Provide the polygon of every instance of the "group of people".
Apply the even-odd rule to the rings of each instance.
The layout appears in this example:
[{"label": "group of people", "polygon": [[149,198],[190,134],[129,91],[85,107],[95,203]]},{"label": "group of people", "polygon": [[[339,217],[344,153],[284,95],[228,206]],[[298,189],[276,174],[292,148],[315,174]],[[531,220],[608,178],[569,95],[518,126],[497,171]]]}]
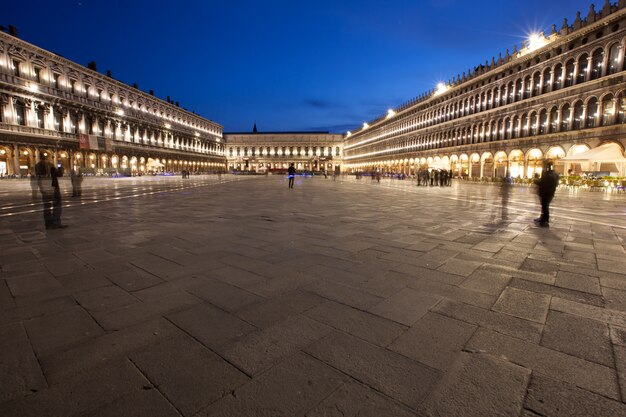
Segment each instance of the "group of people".
[{"label": "group of people", "polygon": [[63,168],[55,166],[49,162],[46,153],[42,153],[40,161],[35,166],[35,181],[42,198],[44,223],[46,229],[63,229],[68,226],[61,222],[62,204],[61,193],[58,178],[63,176]]},{"label": "group of people", "polygon": [[451,186],[453,174],[452,170],[438,169],[425,169],[419,168],[417,174],[417,186]]},{"label": "group of people", "polygon": [[188,179],[190,175],[190,171],[186,170],[182,170],[182,178],[184,179]]}]

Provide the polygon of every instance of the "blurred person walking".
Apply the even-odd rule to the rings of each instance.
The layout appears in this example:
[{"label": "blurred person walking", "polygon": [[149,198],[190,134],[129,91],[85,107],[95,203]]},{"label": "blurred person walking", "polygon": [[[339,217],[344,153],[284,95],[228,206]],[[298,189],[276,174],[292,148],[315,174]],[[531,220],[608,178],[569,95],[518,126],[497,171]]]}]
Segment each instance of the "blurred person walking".
[{"label": "blurred person walking", "polygon": [[62,204],[60,188],[58,180],[63,174],[62,168],[57,168],[47,160],[47,154],[42,153],[40,161],[36,164],[35,169],[37,177],[39,189],[42,197],[44,222],[46,229],[62,229],[68,226],[61,223]]},{"label": "blurred person walking", "polygon": [[550,216],[549,211],[549,207],[554,195],[559,182],[559,176],[553,169],[553,165],[551,160],[545,160],[544,167],[541,177],[535,182],[537,186],[537,191],[540,199],[541,207],[541,216],[533,220],[541,227],[549,227]]}]

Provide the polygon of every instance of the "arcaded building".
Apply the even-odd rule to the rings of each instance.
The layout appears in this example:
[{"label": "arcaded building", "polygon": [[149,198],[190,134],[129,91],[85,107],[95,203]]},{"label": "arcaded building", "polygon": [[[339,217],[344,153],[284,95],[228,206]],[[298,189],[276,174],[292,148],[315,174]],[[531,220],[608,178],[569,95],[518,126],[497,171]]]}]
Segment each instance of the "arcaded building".
[{"label": "arcaded building", "polygon": [[225,169],[224,148],[221,125],[185,110],[169,100],[163,100],[95,71],[95,66],[90,69],[0,31],[0,176],[28,176],[42,153],[64,169],[81,168],[83,172],[96,174],[116,172],[134,174],[162,171],[189,171],[207,172]]},{"label": "arcaded building", "polygon": [[[541,171],[543,159],[555,159],[557,170],[563,173],[587,171],[606,172],[625,176],[624,149],[626,142],[626,64],[624,57],[626,42],[626,1],[621,0],[616,5],[606,2],[601,10],[590,9],[586,15],[578,14],[571,25],[566,19],[559,29],[555,25],[549,34],[534,34],[519,48],[499,54],[483,64],[424,94],[347,134],[344,146],[344,163],[349,171],[377,170],[413,173],[421,166],[452,169],[455,175],[473,177],[530,177]],[[602,146],[602,152],[591,151]]]},{"label": "arcaded building", "polygon": [[229,170],[234,171],[267,172],[286,170],[292,162],[298,171],[324,171],[333,172],[341,170],[343,150],[343,135],[324,132],[258,132],[255,124],[252,132],[224,133],[226,144],[226,154]]}]

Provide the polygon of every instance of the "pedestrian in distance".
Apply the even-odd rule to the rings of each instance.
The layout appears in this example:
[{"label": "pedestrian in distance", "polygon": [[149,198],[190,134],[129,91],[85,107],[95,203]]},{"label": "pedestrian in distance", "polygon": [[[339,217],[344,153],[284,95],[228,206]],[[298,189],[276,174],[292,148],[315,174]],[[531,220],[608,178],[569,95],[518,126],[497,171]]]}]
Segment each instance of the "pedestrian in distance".
[{"label": "pedestrian in distance", "polygon": [[549,209],[550,204],[554,197],[559,181],[559,176],[553,169],[553,165],[551,160],[546,160],[544,163],[544,168],[541,177],[535,182],[537,186],[537,193],[538,193],[541,205],[541,216],[533,220],[541,227],[549,227],[550,216]]},{"label": "pedestrian in distance", "polygon": [[294,165],[294,163],[291,163],[288,169],[288,188],[293,188],[296,171]]}]

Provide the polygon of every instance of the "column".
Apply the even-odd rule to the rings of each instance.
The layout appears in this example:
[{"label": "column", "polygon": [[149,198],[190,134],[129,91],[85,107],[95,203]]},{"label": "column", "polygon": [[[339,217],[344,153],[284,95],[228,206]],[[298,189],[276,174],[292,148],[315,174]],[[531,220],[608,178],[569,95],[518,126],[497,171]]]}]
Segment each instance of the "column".
[{"label": "column", "polygon": [[13,171],[14,175],[19,176],[20,174],[19,156],[19,152],[18,145],[14,143],[13,148],[13,154],[14,158],[13,159],[14,167]]}]

